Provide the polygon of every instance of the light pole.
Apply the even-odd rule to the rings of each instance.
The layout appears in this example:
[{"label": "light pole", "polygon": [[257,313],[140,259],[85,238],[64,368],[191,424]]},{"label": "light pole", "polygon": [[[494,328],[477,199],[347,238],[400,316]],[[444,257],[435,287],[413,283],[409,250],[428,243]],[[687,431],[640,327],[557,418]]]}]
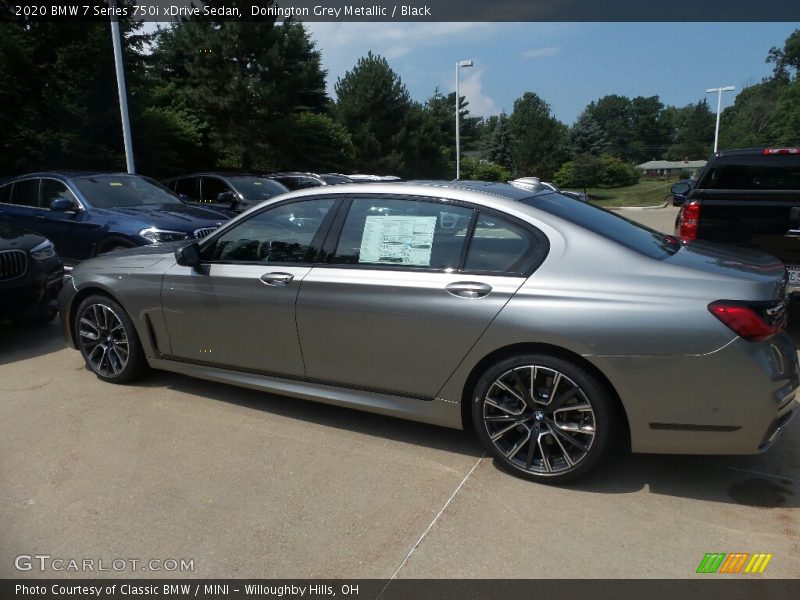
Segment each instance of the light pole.
[{"label": "light pole", "polygon": [[460,95],[459,82],[460,68],[465,68],[472,67],[474,63],[472,60],[464,60],[456,63],[456,82],[455,105],[456,158],[456,180],[460,179]]},{"label": "light pole", "polygon": [[705,93],[712,93],[716,92],[718,94],[718,98],[716,118],[716,123],[714,143],[714,153],[718,152],[718,144],[720,123],[721,107],[721,97],[723,92],[731,91],[735,90],[735,86],[726,86],[724,87],[720,87],[707,89]]},{"label": "light pole", "polygon": [[128,112],[126,86],[123,66],[120,34],[118,17],[115,16],[116,10],[116,0],[110,0],[111,16],[110,21],[116,73],[119,101],[127,169],[128,173],[135,174],[135,167],[132,149],[130,125]]}]

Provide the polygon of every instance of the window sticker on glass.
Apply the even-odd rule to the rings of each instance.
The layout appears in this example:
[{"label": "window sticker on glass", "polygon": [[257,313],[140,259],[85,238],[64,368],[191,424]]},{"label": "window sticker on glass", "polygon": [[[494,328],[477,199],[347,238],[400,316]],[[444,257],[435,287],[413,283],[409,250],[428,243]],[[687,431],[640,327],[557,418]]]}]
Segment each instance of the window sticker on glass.
[{"label": "window sticker on glass", "polygon": [[381,264],[430,267],[432,243],[437,220],[437,216],[367,216],[360,248],[359,263]]},{"label": "window sticker on glass", "polygon": [[110,182],[110,184],[109,185],[113,187],[121,187],[123,184],[120,182]]}]

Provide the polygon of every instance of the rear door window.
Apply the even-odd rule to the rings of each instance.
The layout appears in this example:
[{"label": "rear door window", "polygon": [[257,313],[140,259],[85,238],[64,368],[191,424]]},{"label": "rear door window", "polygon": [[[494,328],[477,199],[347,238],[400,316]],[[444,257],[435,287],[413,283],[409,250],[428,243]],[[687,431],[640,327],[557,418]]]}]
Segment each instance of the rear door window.
[{"label": "rear door window", "polygon": [[347,215],[335,252],[327,261],[332,263],[377,268],[407,268],[437,270],[458,269],[472,213],[471,209],[433,201],[397,199],[376,197],[372,198],[355,198]]},{"label": "rear door window", "polygon": [[39,183],[40,179],[29,179],[15,182],[14,181],[10,203],[18,206],[35,207],[39,207],[38,195]]},{"label": "rear door window", "polygon": [[195,177],[188,177],[177,180],[173,184],[173,191],[180,196],[183,196],[189,199],[199,199],[199,178]]},{"label": "rear door window", "polygon": [[536,248],[536,240],[531,234],[522,228],[496,216],[480,213],[469,247],[464,267],[464,271],[476,271],[498,273],[521,273]]}]

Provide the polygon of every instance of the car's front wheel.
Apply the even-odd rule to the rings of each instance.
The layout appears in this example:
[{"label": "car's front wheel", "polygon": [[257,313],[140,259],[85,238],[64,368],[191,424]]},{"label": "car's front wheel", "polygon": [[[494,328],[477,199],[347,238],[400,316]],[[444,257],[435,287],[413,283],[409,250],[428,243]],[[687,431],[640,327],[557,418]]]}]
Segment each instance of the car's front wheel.
[{"label": "car's front wheel", "polygon": [[75,333],[81,353],[88,367],[102,380],[114,383],[128,383],[140,377],[147,368],[146,360],[137,334],[132,322],[121,306],[109,297],[94,295],[83,300],[77,309],[75,323]]},{"label": "car's front wheel", "polygon": [[584,368],[564,359],[547,355],[529,354],[504,360],[487,369],[477,383],[472,401],[472,417],[477,434],[486,449],[507,469],[531,480],[554,483],[560,483],[579,477],[593,468],[608,452],[616,427],[614,404],[607,390]]}]

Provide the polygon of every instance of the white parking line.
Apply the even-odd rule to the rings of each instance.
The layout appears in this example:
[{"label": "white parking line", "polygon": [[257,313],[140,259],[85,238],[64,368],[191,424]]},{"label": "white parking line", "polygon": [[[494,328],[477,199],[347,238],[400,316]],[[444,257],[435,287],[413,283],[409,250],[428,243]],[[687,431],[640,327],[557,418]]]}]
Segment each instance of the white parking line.
[{"label": "white parking line", "polygon": [[471,475],[475,470],[483,458],[487,457],[485,451],[465,476],[448,499],[444,504],[428,526],[389,579],[376,597],[376,600],[378,600],[406,563],[414,552],[419,546],[425,537],[435,524]]}]

